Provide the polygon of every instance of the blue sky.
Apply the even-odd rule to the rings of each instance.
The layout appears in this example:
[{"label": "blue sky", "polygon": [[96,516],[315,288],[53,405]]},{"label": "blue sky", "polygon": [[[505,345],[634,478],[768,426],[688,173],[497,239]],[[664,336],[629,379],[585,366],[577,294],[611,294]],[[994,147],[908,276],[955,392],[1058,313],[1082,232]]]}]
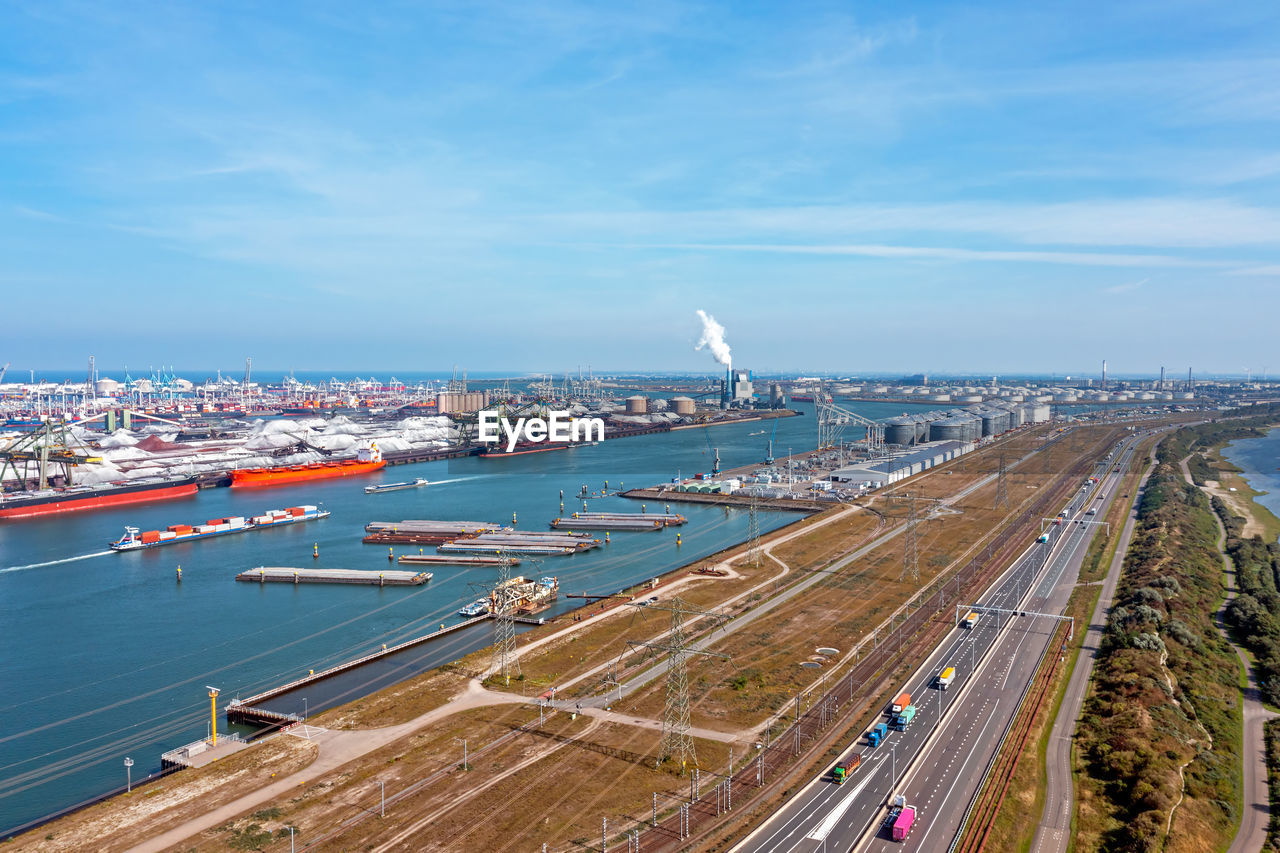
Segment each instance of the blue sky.
[{"label": "blue sky", "polygon": [[707,352],[694,352],[702,307],[725,326],[738,365],[762,370],[1072,372],[1109,360],[1112,372],[1280,370],[1274,343],[1280,296],[1280,7],[1270,2],[1039,4],[664,3],[115,3],[0,0],[0,355],[17,369],[126,364],[238,369],[247,354],[264,367],[308,369],[524,369],[715,369]]}]

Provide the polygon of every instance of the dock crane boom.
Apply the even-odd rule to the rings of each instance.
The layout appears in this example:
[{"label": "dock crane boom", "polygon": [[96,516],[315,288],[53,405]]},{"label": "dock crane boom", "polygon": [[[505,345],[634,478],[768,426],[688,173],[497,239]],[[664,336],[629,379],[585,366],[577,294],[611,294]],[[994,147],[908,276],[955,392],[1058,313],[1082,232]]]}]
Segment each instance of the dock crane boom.
[{"label": "dock crane boom", "polygon": [[22,488],[27,488],[28,477],[27,472],[29,463],[35,463],[38,476],[38,489],[48,489],[50,464],[62,466],[67,486],[73,483],[73,469],[82,464],[101,462],[103,458],[80,453],[71,443],[66,421],[49,421],[40,430],[14,440],[0,450],[0,482],[12,469],[14,478],[20,482]]},{"label": "dock crane boom", "polygon": [[6,362],[0,369],[0,383],[2,383],[5,375],[7,371],[11,364],[11,362]]}]

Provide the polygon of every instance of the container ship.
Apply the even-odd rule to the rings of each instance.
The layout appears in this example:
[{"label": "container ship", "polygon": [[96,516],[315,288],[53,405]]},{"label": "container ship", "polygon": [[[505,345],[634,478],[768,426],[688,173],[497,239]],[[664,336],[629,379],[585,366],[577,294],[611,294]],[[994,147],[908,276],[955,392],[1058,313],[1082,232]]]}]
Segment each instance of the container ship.
[{"label": "container ship", "polygon": [[229,517],[210,520],[203,525],[171,525],[164,531],[151,530],[139,533],[139,528],[126,526],[124,535],[109,546],[114,551],[124,551],[142,549],[248,531],[329,517],[330,512],[311,505],[304,505],[278,510],[271,510],[261,515],[247,519],[243,517]]},{"label": "container ship", "polygon": [[269,486],[365,474],[382,469],[387,464],[374,442],[369,448],[360,450],[356,459],[350,460],[311,463],[302,465],[262,468],[236,469],[232,471],[232,487],[252,487]]},{"label": "container ship", "polygon": [[21,518],[56,513],[109,507],[175,498],[196,494],[198,481],[192,476],[172,477],[156,477],[94,485],[86,485],[9,494],[0,494],[0,518]]}]

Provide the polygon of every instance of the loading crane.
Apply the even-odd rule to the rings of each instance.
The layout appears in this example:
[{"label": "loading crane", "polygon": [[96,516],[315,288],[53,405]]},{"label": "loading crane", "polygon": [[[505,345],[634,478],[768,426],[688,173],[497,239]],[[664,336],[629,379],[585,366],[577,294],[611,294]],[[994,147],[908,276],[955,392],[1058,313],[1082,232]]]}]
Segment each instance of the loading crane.
[{"label": "loading crane", "polygon": [[46,422],[41,429],[13,440],[0,451],[0,482],[4,481],[12,471],[12,476],[24,490],[30,481],[29,468],[35,463],[37,489],[46,489],[49,485],[50,466],[61,466],[66,485],[73,485],[73,469],[81,464],[100,463],[103,458],[80,452],[70,435],[65,420]]},{"label": "loading crane", "polygon": [[6,362],[0,369],[0,383],[3,383],[4,378],[12,362]]}]

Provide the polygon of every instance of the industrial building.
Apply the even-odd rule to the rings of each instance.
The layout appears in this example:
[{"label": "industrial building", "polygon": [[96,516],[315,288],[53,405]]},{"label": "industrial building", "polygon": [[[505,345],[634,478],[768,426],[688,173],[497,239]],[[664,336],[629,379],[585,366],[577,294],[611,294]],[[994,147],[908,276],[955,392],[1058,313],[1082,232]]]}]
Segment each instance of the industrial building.
[{"label": "industrial building", "polygon": [[974,446],[973,442],[958,440],[944,440],[923,444],[912,450],[897,451],[887,457],[878,458],[843,467],[831,473],[830,481],[840,483],[849,483],[869,489],[875,489],[904,479],[956,458],[972,450]]},{"label": "industrial building", "polygon": [[436,396],[437,414],[462,413],[475,412],[485,408],[489,403],[489,390],[480,391],[446,391],[438,392]]},{"label": "industrial building", "polygon": [[750,371],[728,369],[722,384],[721,401],[721,408],[733,408],[754,405],[754,392],[752,376]]}]

